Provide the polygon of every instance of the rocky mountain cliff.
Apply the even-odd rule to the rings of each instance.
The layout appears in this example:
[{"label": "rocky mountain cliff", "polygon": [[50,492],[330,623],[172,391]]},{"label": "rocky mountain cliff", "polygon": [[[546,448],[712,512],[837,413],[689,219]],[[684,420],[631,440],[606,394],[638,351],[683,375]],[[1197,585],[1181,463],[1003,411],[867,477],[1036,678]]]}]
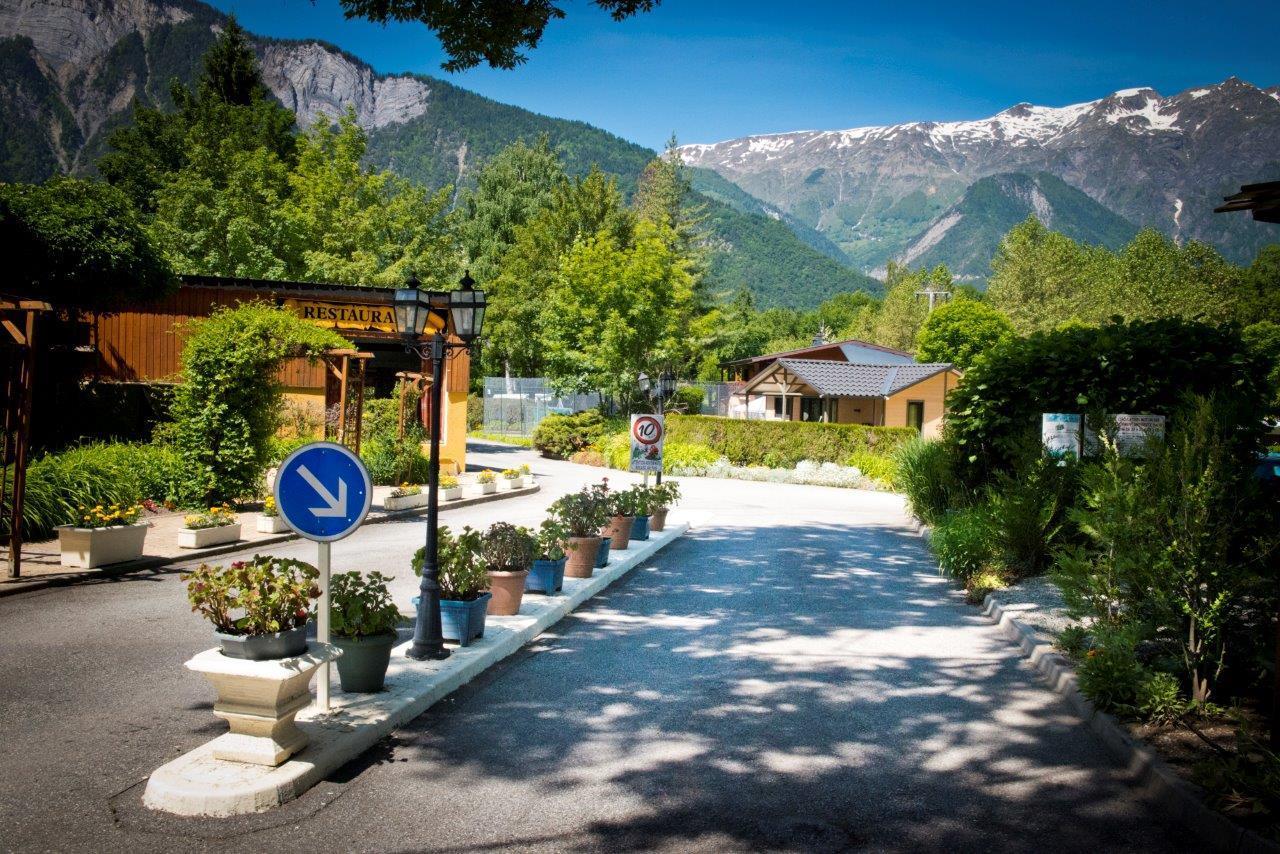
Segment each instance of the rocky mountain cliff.
[{"label": "rocky mountain cliff", "polygon": [[[132,100],[167,106],[169,80],[191,81],[226,17],[198,0],[0,0],[0,181],[39,181],[57,173],[91,174],[110,130],[130,120]],[[363,61],[325,42],[254,38],[266,84],[304,127],[323,113],[332,117],[351,104],[369,136],[368,160],[431,187],[465,186],[487,159],[516,139],[534,140],[545,134],[560,151],[569,173],[581,175],[594,164],[617,177],[628,192],[654,152],[587,124],[544,116],[494,101],[434,78],[418,75],[379,75]],[[711,172],[709,176],[737,197],[698,196],[708,226],[712,288],[723,293],[749,287],[763,304],[811,306],[833,293],[859,288],[878,291],[879,283],[851,268],[840,251],[823,236],[789,217],[785,220]]]},{"label": "rocky mountain cliff", "polygon": [[1241,217],[1214,216],[1212,208],[1243,183],[1280,178],[1280,87],[1261,89],[1234,77],[1167,98],[1151,89],[1124,90],[1095,101],[1058,108],[1019,104],[985,120],[957,122],[921,122],[837,131],[810,131],[758,136],[681,148],[688,163],[714,170],[767,203],[824,233],[858,265],[870,270],[900,256],[930,231],[976,180],[1001,173],[1047,173],[1065,181],[1117,215],[1137,225],[1155,227],[1176,238],[1207,240],[1238,261],[1249,260],[1260,246],[1279,239],[1274,231]]}]

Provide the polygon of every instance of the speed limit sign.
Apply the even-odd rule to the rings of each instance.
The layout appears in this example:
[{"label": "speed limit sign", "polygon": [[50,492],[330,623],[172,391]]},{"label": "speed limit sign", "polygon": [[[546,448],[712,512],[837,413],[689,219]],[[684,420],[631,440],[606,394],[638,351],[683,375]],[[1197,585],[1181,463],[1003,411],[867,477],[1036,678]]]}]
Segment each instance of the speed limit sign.
[{"label": "speed limit sign", "polygon": [[635,472],[662,472],[663,443],[665,434],[664,416],[652,414],[638,414],[631,417],[631,449],[629,470]]}]

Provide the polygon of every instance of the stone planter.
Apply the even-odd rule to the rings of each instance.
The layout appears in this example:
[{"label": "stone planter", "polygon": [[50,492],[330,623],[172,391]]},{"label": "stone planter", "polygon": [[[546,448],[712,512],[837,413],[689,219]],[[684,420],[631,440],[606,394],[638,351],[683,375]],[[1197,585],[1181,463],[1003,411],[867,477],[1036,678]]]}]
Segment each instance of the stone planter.
[{"label": "stone planter", "polygon": [[384,500],[383,505],[384,510],[390,512],[424,506],[428,503],[429,495],[425,492],[419,494],[395,497],[389,496]]},{"label": "stone planter", "polygon": [[607,527],[603,530],[601,535],[611,537],[611,550],[626,550],[629,546],[631,533],[635,517],[631,516],[614,516]]},{"label": "stone planter", "polygon": [[275,534],[290,531],[282,516],[271,516],[259,515],[256,522],[256,529],[258,533]]},{"label": "stone planter", "polygon": [[565,574],[570,577],[579,578],[587,578],[591,577],[598,558],[598,554],[601,547],[602,538],[598,537],[570,537],[566,558]]},{"label": "stone planter", "polygon": [[392,631],[385,634],[361,638],[333,637],[332,643],[342,651],[342,657],[338,660],[337,665],[342,691],[348,693],[374,693],[383,689],[392,649],[398,640],[398,635]]},{"label": "stone planter", "polygon": [[178,531],[177,544],[180,548],[195,549],[233,542],[241,539],[241,523],[237,522],[233,524],[199,529],[183,528]]},{"label": "stone planter", "polygon": [[607,566],[609,562],[610,549],[611,545],[611,537],[607,536],[602,536],[601,543],[598,553],[595,568],[603,568]]},{"label": "stone planter", "polygon": [[311,703],[310,681],[320,664],[340,658],[342,651],[328,644],[312,643],[307,653],[295,657],[265,661],[253,661],[228,657],[218,649],[206,650],[186,662],[187,668],[206,677],[214,686],[217,696],[213,709],[215,715],[227,721],[231,731],[213,742],[212,756],[218,759],[269,766],[279,765],[307,745],[308,737],[297,727],[294,719],[297,712]]},{"label": "stone planter", "polygon": [[91,568],[138,559],[143,553],[144,542],[149,523],[141,522],[136,524],[98,528],[82,528],[71,526],[57,526],[60,551],[60,562],[63,567]]},{"label": "stone planter", "polygon": [[658,508],[654,510],[650,519],[650,530],[653,532],[662,532],[665,528],[665,523],[669,508]]},{"label": "stone planter", "polygon": [[522,476],[515,478],[502,478],[508,490],[517,490],[523,488],[524,484],[524,478]]},{"label": "stone planter", "polygon": [[481,495],[497,493],[498,485],[496,481],[486,482],[488,483],[477,482],[477,486]]},{"label": "stone planter", "polygon": [[441,490],[440,495],[442,501],[448,501],[457,500],[462,498],[462,489],[460,486]]},{"label": "stone planter", "polygon": [[552,595],[562,590],[566,562],[563,558],[555,561],[547,560],[535,560],[530,571],[525,583],[525,592]]},{"label": "stone planter", "polygon": [[530,570],[519,571],[488,571],[491,595],[485,611],[490,615],[499,616],[518,615]]},{"label": "stone planter", "polygon": [[631,533],[631,538],[637,541],[644,541],[649,539],[650,533],[650,516],[637,514],[634,518]]},{"label": "stone planter", "polygon": [[307,626],[303,625],[290,630],[268,634],[246,635],[233,635],[216,632],[222,654],[231,658],[256,661],[286,659],[304,654],[307,649]]}]

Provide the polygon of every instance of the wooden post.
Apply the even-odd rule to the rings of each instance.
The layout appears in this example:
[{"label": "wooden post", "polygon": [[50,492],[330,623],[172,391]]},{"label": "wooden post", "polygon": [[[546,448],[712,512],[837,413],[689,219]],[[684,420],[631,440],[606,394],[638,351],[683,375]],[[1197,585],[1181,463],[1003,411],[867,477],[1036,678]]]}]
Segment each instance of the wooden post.
[{"label": "wooden post", "polygon": [[339,410],[337,432],[337,443],[345,446],[346,434],[347,412],[348,379],[350,359],[348,354],[344,353],[341,357],[339,404]]},{"label": "wooden post", "polygon": [[25,321],[22,329],[6,318],[0,323],[16,344],[15,362],[10,368],[6,380],[4,456],[0,458],[0,466],[8,466],[8,456],[12,455],[13,477],[10,493],[7,473],[0,479],[0,501],[9,492],[9,578],[18,578],[21,574],[21,550],[27,459],[30,435],[36,353],[35,348],[36,314],[51,309],[50,305],[39,301],[0,299],[0,310],[23,311]]},{"label": "wooden post", "polygon": [[355,438],[353,450],[358,456],[360,450],[362,431],[363,400],[364,396],[367,361],[361,357],[357,361],[359,368],[359,385],[357,391],[355,415]]}]

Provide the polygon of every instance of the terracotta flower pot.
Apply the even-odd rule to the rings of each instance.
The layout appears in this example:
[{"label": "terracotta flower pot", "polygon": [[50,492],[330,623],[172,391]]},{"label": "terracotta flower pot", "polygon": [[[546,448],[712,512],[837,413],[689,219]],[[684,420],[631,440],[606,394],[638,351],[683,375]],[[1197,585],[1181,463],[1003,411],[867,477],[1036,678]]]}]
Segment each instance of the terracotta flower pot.
[{"label": "terracotta flower pot", "polygon": [[569,577],[580,578],[588,578],[592,576],[602,542],[602,537],[570,537],[565,572]]},{"label": "terracotta flower pot", "polygon": [[486,610],[489,615],[506,616],[518,614],[525,589],[525,584],[529,570],[513,571],[489,571],[489,575],[491,597]]},{"label": "terracotta flower pot", "polygon": [[634,520],[634,516],[613,516],[606,530],[603,534],[610,537],[612,550],[624,550],[629,547],[630,537]]},{"label": "terracotta flower pot", "polygon": [[657,508],[652,513],[650,521],[650,530],[653,532],[662,532],[665,528],[665,523],[668,511],[668,508]]}]

